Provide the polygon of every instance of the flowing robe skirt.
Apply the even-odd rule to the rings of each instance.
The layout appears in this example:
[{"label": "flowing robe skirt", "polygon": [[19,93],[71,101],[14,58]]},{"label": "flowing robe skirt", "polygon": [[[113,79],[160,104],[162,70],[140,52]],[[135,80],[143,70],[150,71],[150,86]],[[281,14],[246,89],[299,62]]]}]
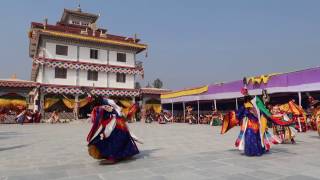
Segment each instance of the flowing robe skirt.
[{"label": "flowing robe skirt", "polygon": [[[116,160],[116,161],[124,159],[129,158],[139,153],[139,151],[136,145],[127,128],[123,119],[117,119],[116,126],[111,133],[110,136],[101,140],[100,134],[104,131],[104,129],[95,137],[93,139],[89,144],[89,154],[93,157],[97,159],[105,159]],[[90,152],[90,147],[92,150],[93,148],[95,153]]]},{"label": "flowing robe skirt", "polygon": [[250,156],[261,156],[265,152],[265,148],[263,147],[262,146],[261,138],[259,130],[259,126],[258,122],[254,122],[254,121],[249,119],[248,122],[248,124],[244,134],[244,151],[245,155]]}]

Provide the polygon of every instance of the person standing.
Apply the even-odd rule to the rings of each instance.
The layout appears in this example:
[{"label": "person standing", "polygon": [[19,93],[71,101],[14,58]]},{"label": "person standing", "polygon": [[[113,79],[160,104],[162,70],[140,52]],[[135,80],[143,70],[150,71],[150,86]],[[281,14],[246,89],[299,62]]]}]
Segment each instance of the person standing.
[{"label": "person standing", "polygon": [[[294,139],[296,134],[296,130],[293,127],[280,125],[274,124],[273,128],[274,132],[274,134],[278,136],[281,139],[281,143],[286,143],[290,142],[293,144],[295,144],[295,140]],[[273,120],[274,119],[282,119],[286,121],[292,121],[286,113],[281,112],[279,105],[274,105],[276,106],[273,106],[271,111]]]},{"label": "person standing", "polygon": [[281,119],[277,120],[273,120],[269,111],[266,107],[263,101],[257,96],[253,96],[249,95],[247,87],[247,80],[245,77],[243,81],[244,82],[244,86],[241,91],[244,96],[244,104],[238,110],[235,118],[239,120],[241,125],[240,132],[236,140],[235,145],[240,151],[244,151],[244,154],[248,156],[262,156],[265,152],[270,151],[271,143],[276,144],[280,142],[268,132],[267,119],[268,117],[277,124],[282,125],[289,125],[294,122],[288,122]]},{"label": "person standing", "polygon": [[78,120],[79,116],[79,104],[80,104],[79,100],[75,100],[73,109],[73,113],[75,120]]}]

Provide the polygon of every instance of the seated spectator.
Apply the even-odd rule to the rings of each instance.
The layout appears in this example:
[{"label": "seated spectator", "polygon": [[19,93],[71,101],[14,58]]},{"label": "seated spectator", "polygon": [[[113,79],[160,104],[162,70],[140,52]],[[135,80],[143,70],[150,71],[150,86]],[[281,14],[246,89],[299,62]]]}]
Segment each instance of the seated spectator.
[{"label": "seated spectator", "polygon": [[212,116],[210,124],[212,126],[218,126],[222,124],[222,120],[223,118],[222,114],[215,109],[213,108],[212,112]]},{"label": "seated spectator", "polygon": [[56,123],[60,122],[60,120],[59,113],[56,111],[54,111],[51,115],[51,116],[48,121],[48,122],[52,123]]},{"label": "seated spectator", "polygon": [[6,113],[5,108],[1,107],[0,110],[0,123],[3,123],[5,120]]},{"label": "seated spectator", "polygon": [[15,118],[18,124],[19,122],[22,126],[25,120],[27,111],[25,110],[24,110]]},{"label": "seated spectator", "polygon": [[34,114],[33,112],[33,122],[36,123],[40,123],[41,119],[41,114],[38,110],[35,110]]},{"label": "seated spectator", "polygon": [[212,116],[211,115],[207,113],[207,114],[204,115],[204,118],[202,122],[204,124],[209,124]]},{"label": "seated spectator", "polygon": [[32,123],[33,121],[33,112],[32,114],[31,110],[27,110],[26,113],[26,119],[25,117],[26,123]]}]

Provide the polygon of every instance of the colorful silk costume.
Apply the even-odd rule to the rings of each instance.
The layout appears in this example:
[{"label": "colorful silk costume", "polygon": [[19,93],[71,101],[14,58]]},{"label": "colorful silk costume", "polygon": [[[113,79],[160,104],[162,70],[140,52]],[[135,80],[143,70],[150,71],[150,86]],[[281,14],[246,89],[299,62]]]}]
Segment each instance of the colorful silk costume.
[{"label": "colorful silk costume", "polygon": [[318,107],[313,110],[312,119],[315,123],[317,130],[317,131],[320,137],[320,104],[319,107]]},{"label": "colorful silk costume", "polygon": [[265,107],[262,101],[257,97],[256,97],[243,105],[245,106],[240,108],[237,114],[237,118],[241,121],[241,128],[240,133],[236,141],[235,145],[240,150],[244,150],[244,153],[248,156],[261,156],[264,152],[269,150],[271,143],[278,143],[277,139],[273,138],[267,130],[267,120],[263,114],[270,115],[268,111]]},{"label": "colorful silk costume", "polygon": [[273,106],[272,110],[271,110],[273,119],[278,118],[284,119],[286,121],[294,121],[296,122],[294,128],[290,126],[283,126],[275,125],[273,126],[274,134],[278,136],[281,139],[282,143],[290,143],[290,142],[294,144],[295,142],[294,138],[297,133],[295,132],[306,132],[306,114],[304,110],[293,101],[295,100],[292,100],[287,103],[279,106],[280,105]]},{"label": "colorful silk costume", "polygon": [[295,128],[298,132],[306,132],[306,125],[306,113],[303,108],[295,103],[294,100],[292,100],[287,103],[280,106],[280,111],[281,111],[286,114],[291,118],[295,120],[296,121]]},{"label": "colorful silk costume", "polygon": [[311,115],[310,122],[311,127],[313,130],[317,130],[317,131],[320,137],[320,101],[315,99],[308,93],[307,92],[309,102],[310,102]]},{"label": "colorful silk costume", "polygon": [[[285,126],[274,124],[273,128],[273,132],[281,141],[281,143],[288,143],[290,142],[294,144],[295,143],[294,138],[296,134],[296,130],[292,127],[288,126]],[[284,121],[292,121],[287,114],[284,113],[280,111],[279,106],[274,106],[272,109],[271,114],[272,112],[272,118],[275,119],[284,119]]]},{"label": "colorful silk costume", "polygon": [[125,120],[125,118],[121,116],[121,109],[111,100],[103,99],[103,106],[96,106],[93,110],[91,116],[93,124],[90,132],[87,137],[89,155],[96,159],[106,159],[112,162],[116,162],[124,159],[129,158],[139,153],[139,151],[134,140],[138,140],[130,132]]},{"label": "colorful silk costume", "polygon": [[[244,104],[244,106],[239,109],[234,117],[238,120],[241,126],[240,132],[236,141],[235,145],[239,150],[244,151],[245,155],[250,156],[260,156],[270,149],[272,143],[277,145],[280,141],[278,138],[272,135],[268,132],[267,119],[269,119],[274,123],[285,126],[289,125],[293,123],[293,121],[285,121],[282,119],[274,119],[269,111],[259,97],[255,97],[250,100],[247,100]],[[221,133],[225,133],[229,129],[232,127],[237,120],[232,119],[232,114],[229,122],[233,122],[233,123],[225,123],[223,124]],[[233,124],[230,128],[226,128],[224,125],[227,124]]]}]

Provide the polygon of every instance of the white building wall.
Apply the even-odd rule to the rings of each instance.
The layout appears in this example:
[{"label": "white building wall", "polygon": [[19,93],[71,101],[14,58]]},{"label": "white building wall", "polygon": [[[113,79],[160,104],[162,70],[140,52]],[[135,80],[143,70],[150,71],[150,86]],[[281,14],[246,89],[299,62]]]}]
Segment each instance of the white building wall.
[{"label": "white building wall", "polygon": [[108,77],[107,72],[98,72],[98,81],[95,81],[87,80],[87,71],[83,70],[82,70],[80,71],[79,72],[79,86],[91,86],[98,87],[107,88],[107,79]]},{"label": "white building wall", "polygon": [[[79,61],[81,62],[96,63],[103,64],[107,64],[108,62],[108,51],[104,49],[100,49],[87,47],[80,47],[79,50]],[[98,50],[98,59],[91,59],[90,56],[90,49],[93,49]]]},{"label": "white building wall", "polygon": [[42,70],[43,72],[42,67],[40,64],[38,74],[36,76],[36,82],[41,83],[42,83],[43,79],[42,81]]},{"label": "white building wall", "polygon": [[[131,53],[118,51],[111,50],[110,52],[109,50],[109,64],[111,65],[124,66],[133,67],[135,66],[134,53]],[[126,53],[126,62],[118,62],[117,59],[117,54],[118,52],[121,53]]]},{"label": "white building wall", "polygon": [[45,48],[41,47],[40,46],[38,53],[38,57],[44,57]]},{"label": "white building wall", "polygon": [[116,73],[109,73],[109,87],[112,88],[124,88],[133,89],[134,87],[134,75],[132,75],[126,74],[126,81],[125,83],[117,82],[116,79]]},{"label": "white building wall", "polygon": [[[95,63],[108,64],[108,50],[109,52],[109,65],[135,67],[135,55],[133,52],[123,51],[119,50],[119,51],[113,49],[111,50],[99,48],[89,47],[79,47],[79,61],[82,62]],[[77,45],[72,45],[54,42],[47,41],[46,40],[44,48],[40,48],[39,55],[39,56],[43,56],[42,52],[46,52],[44,54],[46,58],[64,60],[77,61]],[[68,46],[68,56],[56,55],[56,45],[63,45]],[[120,53],[126,53],[126,62],[118,62],[117,59],[117,55],[118,51]],[[90,49],[97,49],[98,51],[98,59],[91,59],[90,56]]]},{"label": "white building wall", "polygon": [[[51,42],[45,42],[45,48],[43,48],[45,52],[45,56],[46,58],[55,59],[64,60],[77,61],[77,46],[57,43]],[[66,56],[60,55],[56,55],[56,45],[61,45],[68,46],[68,55]]]},{"label": "white building wall", "polygon": [[76,70],[72,69],[67,69],[67,78],[65,79],[55,78],[55,70],[54,68],[46,67],[43,69],[45,70],[44,73],[43,83],[48,84],[62,85],[75,86],[76,84]]},{"label": "white building wall", "polygon": [[[38,73],[36,80],[42,83],[58,85],[79,86],[92,86],[106,88],[124,88],[133,89],[135,81],[134,75],[126,74],[126,82],[124,83],[116,82],[116,73],[98,72],[98,81],[87,81],[87,71],[79,70],[78,85],[77,82],[77,70],[73,69],[67,69],[67,78],[63,79],[55,78],[55,73],[54,68],[44,67],[44,75],[42,79],[41,69]],[[82,62],[102,64],[107,64],[111,65],[120,66],[135,67],[135,56],[134,52],[121,50],[104,48],[86,47],[80,45],[79,50],[79,61]],[[78,61],[77,55],[78,45],[73,45],[61,43],[57,41],[50,40],[46,40],[41,48],[40,47],[39,56],[44,52],[44,56],[47,58],[62,60]],[[62,56],[55,53],[57,44],[62,45],[68,46],[68,56]],[[117,52],[122,53],[126,53],[126,62],[117,62]],[[90,49],[98,49],[98,59],[90,59]],[[43,49],[43,51],[40,50]]]},{"label": "white building wall", "polygon": [[42,83],[42,80],[40,78],[40,74],[37,74],[36,78],[36,82],[41,83]]}]

